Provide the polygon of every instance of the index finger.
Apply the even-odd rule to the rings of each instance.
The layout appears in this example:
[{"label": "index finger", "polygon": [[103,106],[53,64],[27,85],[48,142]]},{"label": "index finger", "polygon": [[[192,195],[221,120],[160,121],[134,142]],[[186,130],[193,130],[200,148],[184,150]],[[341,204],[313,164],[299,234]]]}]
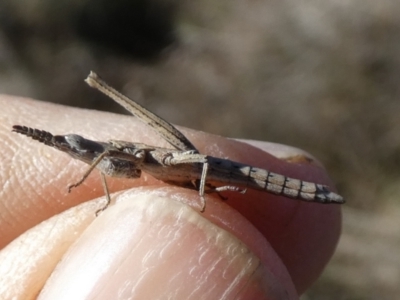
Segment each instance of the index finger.
[{"label": "index finger", "polygon": [[[3,194],[3,203],[6,207],[2,220],[0,233],[4,242],[10,241],[28,228],[49,217],[70,207],[103,194],[100,182],[96,176],[91,176],[79,190],[72,194],[66,194],[66,186],[77,179],[85,171],[85,166],[54,150],[35,143],[30,140],[13,136],[8,130],[15,124],[26,125],[52,131],[57,134],[76,133],[98,140],[118,139],[130,141],[144,142],[148,144],[168,147],[166,142],[160,140],[155,133],[128,117],[91,111],[81,110],[44,103],[21,100],[16,103],[7,99],[3,99],[2,132],[6,146],[3,160],[5,164],[4,173],[9,175]],[[256,191],[249,191],[244,195],[230,193],[227,204],[236,209],[258,229],[272,245],[287,267],[299,291],[304,290],[320,273],[332,254],[340,232],[340,209],[336,206],[304,203]],[[264,168],[296,178],[326,184],[331,184],[325,171],[320,167],[307,163],[293,164],[276,158],[265,151],[243,143],[199,132],[184,130],[185,135],[204,153],[233,160]],[[146,176],[138,180],[111,180],[110,184],[113,191],[137,185],[164,184]],[[12,202],[7,200],[8,195],[17,195]],[[247,232],[240,232],[240,228],[232,228],[239,235]],[[241,222],[228,222],[233,227]],[[34,178],[33,170],[40,171]],[[30,198],[28,205],[25,201]]]}]

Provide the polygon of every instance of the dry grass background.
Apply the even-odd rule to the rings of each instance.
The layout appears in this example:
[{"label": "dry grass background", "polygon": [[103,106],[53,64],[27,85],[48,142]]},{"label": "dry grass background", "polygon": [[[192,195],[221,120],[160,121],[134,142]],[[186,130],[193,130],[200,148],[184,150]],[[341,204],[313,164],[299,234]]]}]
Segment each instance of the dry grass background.
[{"label": "dry grass background", "polygon": [[397,0],[326,0],[217,0],[188,1],[172,0],[120,0],[115,2],[103,0],[38,0],[24,1],[3,0],[0,4],[0,92],[30,97],[70,105],[122,112],[118,107],[86,87],[83,81],[89,70],[95,70],[127,95],[140,92],[144,95],[143,104],[173,123],[231,137],[265,140],[292,145],[307,150],[322,161],[348,202],[344,207],[343,235],[334,257],[319,280],[301,299],[394,299],[400,292],[400,25],[400,5]]}]

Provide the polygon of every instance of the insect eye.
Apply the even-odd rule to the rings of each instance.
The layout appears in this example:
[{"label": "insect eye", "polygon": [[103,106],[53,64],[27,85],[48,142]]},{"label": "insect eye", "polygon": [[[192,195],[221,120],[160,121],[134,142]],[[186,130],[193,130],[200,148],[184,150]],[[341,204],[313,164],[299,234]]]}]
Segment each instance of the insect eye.
[{"label": "insect eye", "polygon": [[68,144],[75,148],[82,148],[84,144],[85,139],[82,137],[78,135],[72,134],[70,134],[65,136],[65,140],[69,143]]},{"label": "insect eye", "polygon": [[70,147],[83,152],[90,153],[101,153],[105,151],[104,147],[101,143],[89,140],[81,136],[73,134],[70,134],[65,136],[65,140],[66,140]]}]

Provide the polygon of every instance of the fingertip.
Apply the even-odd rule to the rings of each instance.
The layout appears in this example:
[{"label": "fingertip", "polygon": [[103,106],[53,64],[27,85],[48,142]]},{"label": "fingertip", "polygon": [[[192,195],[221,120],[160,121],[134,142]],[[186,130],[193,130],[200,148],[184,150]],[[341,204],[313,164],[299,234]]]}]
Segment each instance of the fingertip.
[{"label": "fingertip", "polygon": [[[287,267],[299,293],[303,292],[317,279],[332,256],[338,242],[341,231],[341,205],[310,203],[271,194],[262,191],[248,190],[245,195],[234,193],[230,194],[227,203],[253,224],[269,242]],[[205,152],[211,156],[222,157],[257,167],[293,178],[325,185],[334,191],[334,186],[325,169],[312,156],[301,150],[291,147],[272,143],[255,141],[237,141],[215,136],[209,136],[207,141],[209,146],[205,145]]]},{"label": "fingertip", "polygon": [[200,299],[207,295],[208,299],[234,298],[245,299],[288,299],[295,298],[295,291],[288,277],[286,282],[266,265],[241,241],[229,232],[214,224],[193,209],[186,205],[168,198],[140,193],[133,198],[129,192],[120,195],[116,205],[109,208],[91,224],[77,242],[68,252],[51,277],[41,295],[41,299],[69,299],[101,296],[108,299],[128,298],[149,299],[156,299],[171,295],[178,299]]}]

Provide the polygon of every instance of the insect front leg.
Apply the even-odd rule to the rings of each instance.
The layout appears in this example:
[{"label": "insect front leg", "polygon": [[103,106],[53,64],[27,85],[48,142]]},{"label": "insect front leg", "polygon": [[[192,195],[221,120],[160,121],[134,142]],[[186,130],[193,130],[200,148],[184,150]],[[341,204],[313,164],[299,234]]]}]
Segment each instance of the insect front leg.
[{"label": "insect front leg", "polygon": [[104,158],[110,155],[108,151],[106,151],[102,153],[93,161],[89,168],[84,174],[81,179],[77,182],[68,186],[68,193],[70,193],[72,189],[73,188],[77,187],[82,184],[94,169],[101,161]]},{"label": "insect front leg", "polygon": [[[120,150],[107,150],[102,153],[95,159],[79,181],[73,184],[68,187],[68,192],[71,192],[71,189],[77,187],[82,184],[94,169],[98,167],[103,174],[106,174],[112,177],[117,177],[136,178],[140,177],[140,166],[144,160],[145,154],[143,151],[138,151],[135,155],[119,151]],[[100,164],[107,158],[109,159],[107,164]]]}]

